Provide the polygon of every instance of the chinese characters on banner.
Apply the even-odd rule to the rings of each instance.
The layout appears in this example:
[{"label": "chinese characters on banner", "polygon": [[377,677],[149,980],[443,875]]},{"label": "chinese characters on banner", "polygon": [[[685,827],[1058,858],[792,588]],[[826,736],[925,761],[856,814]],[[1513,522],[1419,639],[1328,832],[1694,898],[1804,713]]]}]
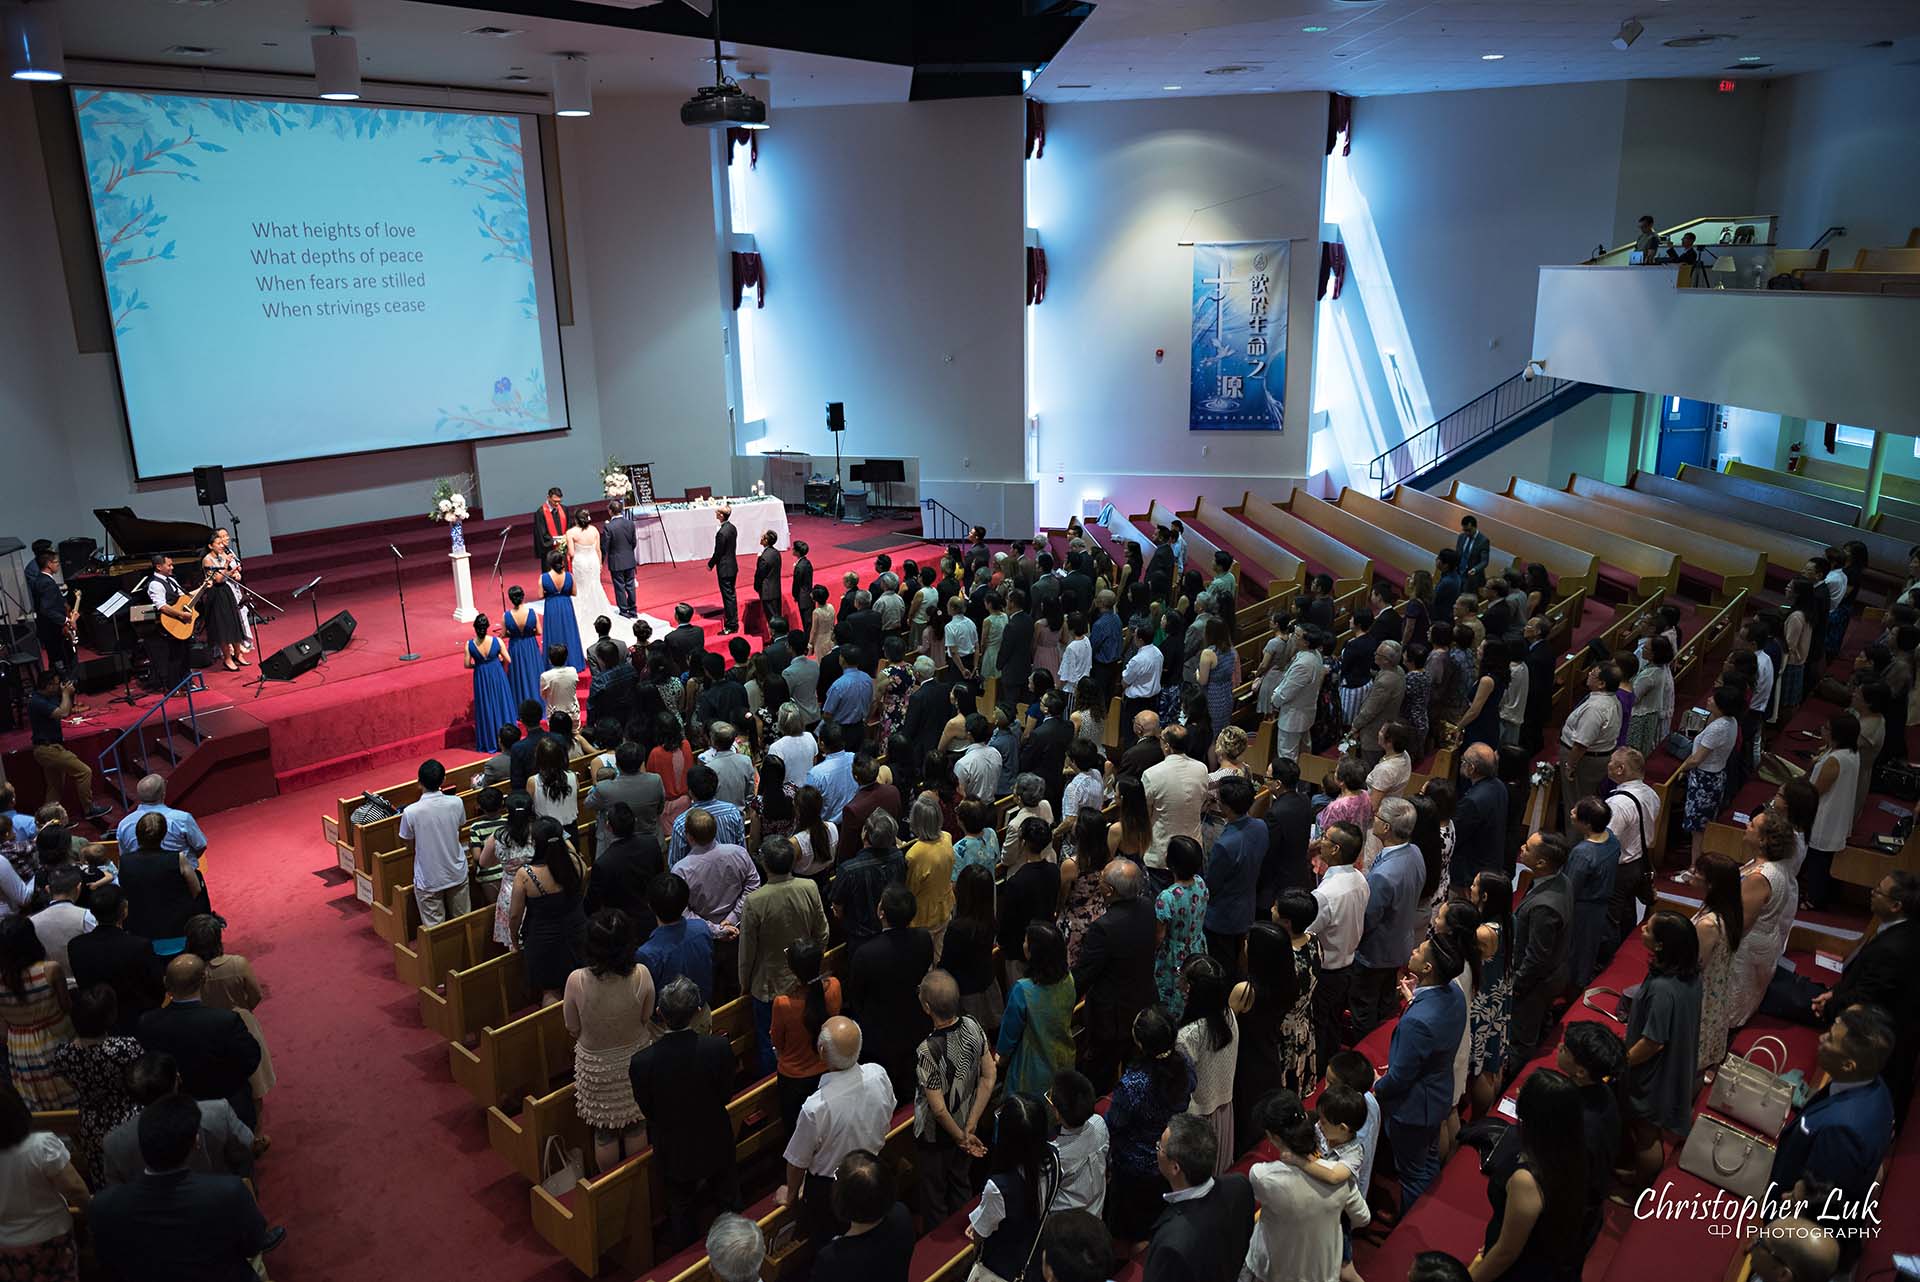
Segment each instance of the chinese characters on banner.
[{"label": "chinese characters on banner", "polygon": [[1203,243],[1195,244],[1191,322],[1190,430],[1282,430],[1286,379],[1287,335],[1288,241]]}]

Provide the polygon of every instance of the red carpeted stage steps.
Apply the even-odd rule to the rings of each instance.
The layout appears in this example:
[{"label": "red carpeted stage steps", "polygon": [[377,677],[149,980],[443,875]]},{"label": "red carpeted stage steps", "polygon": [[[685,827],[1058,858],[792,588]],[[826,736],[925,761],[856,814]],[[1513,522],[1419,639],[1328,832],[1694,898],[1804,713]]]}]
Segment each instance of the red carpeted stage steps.
[{"label": "red carpeted stage steps", "polygon": [[[275,555],[247,559],[247,582],[288,612],[261,628],[258,638],[267,654],[312,633],[315,622],[347,609],[358,625],[349,646],[293,681],[253,686],[259,668],[205,670],[208,691],[194,700],[199,713],[236,707],[267,730],[271,775],[281,792],[346,778],[372,768],[411,763],[440,749],[472,749],[471,677],[464,665],[464,646],[473,629],[453,618],[454,597],[446,527],[412,516],[277,538]],[[518,584],[538,601],[528,517],[467,522],[478,608],[498,625],[501,589]],[[790,517],[790,537],[808,542],[816,581],[838,596],[840,575],[854,569],[864,583],[872,577],[873,541],[893,523],[851,525],[802,515]],[[690,602],[712,645],[719,638],[718,590],[701,559],[639,568],[635,601],[640,612],[668,619],[676,602]],[[66,729],[69,747],[91,763],[115,736],[154,705],[151,693],[134,709],[109,703],[110,691],[90,697],[94,712]],[[42,782],[24,727],[0,737],[7,772],[26,806],[39,804]],[[896,535],[886,548],[897,562],[939,550],[895,524]],[[491,547],[481,565],[481,549],[513,524],[499,589],[491,581]],[[405,554],[407,619],[403,629],[388,542]],[[750,597],[755,548],[742,551],[739,573],[742,608]],[[318,574],[325,576],[312,598],[291,599],[289,593]],[[791,572],[791,546],[783,547],[783,577]],[[422,659],[402,663],[408,644]]]}]

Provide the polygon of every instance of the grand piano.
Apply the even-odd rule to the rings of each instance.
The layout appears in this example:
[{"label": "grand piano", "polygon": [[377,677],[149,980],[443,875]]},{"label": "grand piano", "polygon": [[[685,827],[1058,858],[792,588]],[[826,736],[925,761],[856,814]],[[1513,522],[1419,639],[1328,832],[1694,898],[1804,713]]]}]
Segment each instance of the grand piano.
[{"label": "grand piano", "polygon": [[153,555],[168,554],[176,559],[175,578],[190,591],[204,575],[198,560],[212,539],[214,527],[199,522],[141,519],[128,507],[93,509],[116,554],[102,557],[96,553],[87,568],[68,575],[68,583],[80,592],[82,644],[100,652],[130,647],[133,639],[125,614],[112,622],[101,618],[94,608],[117,592],[139,597],[135,590],[149,572]]}]

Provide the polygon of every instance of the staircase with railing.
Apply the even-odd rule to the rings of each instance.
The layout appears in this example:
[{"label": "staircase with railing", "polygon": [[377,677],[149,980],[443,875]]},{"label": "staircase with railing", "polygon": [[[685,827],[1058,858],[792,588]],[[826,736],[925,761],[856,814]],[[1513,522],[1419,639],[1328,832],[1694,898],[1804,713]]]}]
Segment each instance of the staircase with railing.
[{"label": "staircase with railing", "polygon": [[1602,389],[1592,384],[1540,375],[1530,379],[1518,373],[1369,461],[1368,476],[1384,499],[1401,483],[1425,489],[1509,441]]},{"label": "staircase with railing", "polygon": [[962,543],[966,541],[976,523],[964,519],[936,499],[926,498],[921,501],[923,510],[922,537],[930,541],[948,544]]},{"label": "staircase with railing", "polygon": [[178,766],[183,756],[175,743],[174,720],[167,712],[170,703],[179,698],[185,705],[182,733],[197,745],[203,737],[192,697],[207,690],[199,672],[195,671],[183,678],[135,721],[112,740],[97,758],[99,776],[117,789],[122,807],[130,805],[125,782],[125,751],[137,752],[142,776],[153,772],[149,744],[145,731],[148,723],[158,716],[160,733],[155,749],[164,749],[168,766]]}]

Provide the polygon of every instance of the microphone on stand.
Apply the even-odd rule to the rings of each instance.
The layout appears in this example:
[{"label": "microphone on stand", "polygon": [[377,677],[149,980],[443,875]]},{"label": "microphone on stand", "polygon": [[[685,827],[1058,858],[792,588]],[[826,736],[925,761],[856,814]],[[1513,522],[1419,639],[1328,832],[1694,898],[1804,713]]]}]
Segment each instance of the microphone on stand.
[{"label": "microphone on stand", "polygon": [[294,591],[291,596],[296,599],[309,592],[320,583],[323,576],[315,576],[309,583]]},{"label": "microphone on stand", "polygon": [[395,574],[399,605],[402,621],[405,652],[399,656],[400,660],[409,662],[418,660],[421,656],[412,650],[404,593],[404,583],[400,564],[405,558],[391,542],[389,548],[395,558]]}]

